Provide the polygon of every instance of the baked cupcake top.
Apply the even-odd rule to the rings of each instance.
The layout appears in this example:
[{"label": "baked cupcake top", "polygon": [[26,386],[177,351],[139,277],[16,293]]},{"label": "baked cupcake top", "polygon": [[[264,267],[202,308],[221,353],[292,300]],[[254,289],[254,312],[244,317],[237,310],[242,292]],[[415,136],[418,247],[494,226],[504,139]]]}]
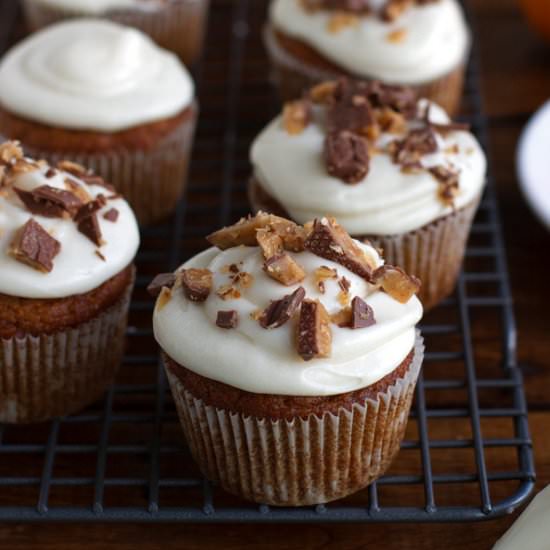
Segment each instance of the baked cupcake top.
[{"label": "baked cupcake top", "polygon": [[407,88],[342,79],[323,83],[313,88],[305,98],[286,104],[282,114],[269,124],[252,144],[251,155],[255,180],[268,194],[280,203],[292,218],[302,223],[310,219],[328,214],[335,216],[351,235],[392,235],[415,230],[469,203],[478,197],[485,181],[486,160],[478,142],[464,125],[452,123],[441,107],[424,100],[418,101],[414,93]]},{"label": "baked cupcake top", "polygon": [[326,58],[355,75],[380,79],[390,83],[419,84],[439,78],[457,67],[465,59],[469,45],[469,33],[457,0],[272,0],[269,19],[277,30],[312,47]]},{"label": "baked cupcake top", "polygon": [[29,36],[9,51],[0,63],[0,106],[12,113],[33,121],[68,129],[114,132],[169,118],[178,114],[192,103],[194,95],[194,87],[191,77],[176,55],[160,48],[146,35],[137,30],[104,20],[79,19],[55,24]]},{"label": "baked cupcake top", "polygon": [[101,178],[92,174],[79,165],[66,161],[53,168],[44,161],[35,161],[24,157],[21,149],[15,141],[0,144],[0,293],[23,298],[61,298],[84,293],[96,288],[131,264],[139,245],[139,233],[137,223],[130,206]]},{"label": "baked cupcake top", "polygon": [[77,13],[90,14],[102,14],[111,10],[132,9],[143,11],[148,11],[157,9],[166,5],[168,0],[31,0],[36,3]]},{"label": "baked cupcake top", "polygon": [[366,387],[378,381],[398,367],[415,346],[415,326],[422,316],[422,307],[415,295],[421,283],[395,267],[385,266],[378,252],[371,246],[354,241],[332,218],[321,218],[302,227],[275,215],[261,213],[208,236],[213,247],[191,259],[174,274],[158,276],[150,286],[151,293],[158,296],[154,316],[155,337],[162,348],[173,360],[200,375],[253,393],[300,396],[336,395]]}]

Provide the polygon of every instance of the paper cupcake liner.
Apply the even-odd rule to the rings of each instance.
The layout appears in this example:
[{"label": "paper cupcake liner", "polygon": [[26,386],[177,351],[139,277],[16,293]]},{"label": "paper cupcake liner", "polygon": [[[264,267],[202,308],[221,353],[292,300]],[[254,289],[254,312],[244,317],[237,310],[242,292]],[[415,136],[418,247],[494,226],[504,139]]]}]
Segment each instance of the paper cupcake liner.
[{"label": "paper cupcake liner", "polygon": [[71,151],[58,152],[34,147],[27,143],[23,144],[28,155],[33,158],[45,159],[53,165],[62,160],[72,160],[92,170],[114,186],[131,205],[138,220],[141,225],[148,225],[166,218],[174,211],[178,202],[185,190],[198,109],[196,105],[192,105],[192,116],[187,119],[170,134],[157,142],[152,148],[145,150],[122,149],[99,153]]},{"label": "paper cupcake liner", "polygon": [[35,336],[29,335],[0,340],[0,423],[33,423],[71,414],[82,409],[99,398],[114,379],[123,354],[128,310],[133,283],[133,279],[121,299],[94,319],[58,333]]},{"label": "paper cupcake liner", "polygon": [[[137,28],[150,36],[161,46],[176,53],[187,66],[195,62],[201,53],[207,21],[209,4],[210,0],[173,0],[163,4],[156,10],[125,9],[111,10],[100,16],[113,21]],[[90,17],[90,14],[46,5],[35,0],[24,0],[23,5],[28,27],[34,31],[56,22],[70,18],[79,17]]]},{"label": "paper cupcake liner", "polygon": [[[368,81],[370,77],[351,75],[343,69],[340,73],[312,66],[298,59],[292,55],[279,44],[272,28],[268,25],[264,30],[264,42],[271,61],[271,78],[278,89],[281,97],[284,101],[294,99],[301,96],[303,92],[320,82],[334,79],[345,74]],[[461,64],[448,73],[432,81],[410,87],[416,90],[419,96],[427,98],[442,106],[450,115],[454,115],[458,111],[462,95],[465,75],[465,62]]]},{"label": "paper cupcake liner", "polygon": [[234,412],[216,408],[193,396],[170,369],[166,369],[181,423],[193,456],[208,479],[217,482],[229,492],[256,502],[279,506],[299,506],[323,503],[342,498],[365,487],[384,473],[399,450],[405,432],[416,383],[421,367],[424,350],[422,338],[418,332],[414,349],[414,356],[405,375],[376,399],[368,399],[361,404],[354,404],[351,410],[342,407],[338,414],[326,413],[321,417],[314,415],[304,418],[297,417],[291,420],[272,420],[247,416]]},{"label": "paper cupcake liner", "polygon": [[418,296],[426,310],[436,305],[451,294],[454,290],[464,257],[466,246],[472,223],[480,201],[479,197],[464,207],[417,230],[400,235],[384,236],[367,236],[366,238],[375,246],[383,249],[383,255],[386,263],[399,266],[408,273],[417,276],[422,282],[422,287]]}]

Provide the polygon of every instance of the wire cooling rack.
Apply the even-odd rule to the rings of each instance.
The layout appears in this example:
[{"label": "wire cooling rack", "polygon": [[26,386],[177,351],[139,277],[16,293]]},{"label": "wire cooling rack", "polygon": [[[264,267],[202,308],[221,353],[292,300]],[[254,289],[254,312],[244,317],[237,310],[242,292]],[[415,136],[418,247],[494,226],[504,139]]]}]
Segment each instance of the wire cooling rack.
[{"label": "wire cooling rack", "polygon": [[[127,352],[116,386],[101,401],[79,415],[36,426],[0,426],[0,521],[51,521],[326,522],[470,521],[493,518],[511,511],[527,498],[534,485],[534,469],[522,380],[516,364],[516,334],[504,250],[492,180],[476,217],[464,269],[454,295],[424,319],[423,326],[428,352],[402,450],[386,476],[355,496],[326,505],[296,509],[252,505],[229,495],[203,479],[185,446],[151,331],[152,304],[144,289],[154,274],[174,267],[206,246],[203,236],[247,213],[245,183],[250,172],[246,154],[251,140],[276,111],[277,105],[267,78],[267,64],[260,37],[266,10],[265,0],[213,0],[205,58],[195,72],[202,108],[187,198],[179,204],[175,216],[168,223],[142,231],[143,244],[138,259],[139,273],[131,310]],[[479,69],[475,51],[468,69],[463,119],[469,123],[487,150],[487,121],[483,113],[479,91]],[[0,0],[0,52],[19,35],[18,2]]]}]

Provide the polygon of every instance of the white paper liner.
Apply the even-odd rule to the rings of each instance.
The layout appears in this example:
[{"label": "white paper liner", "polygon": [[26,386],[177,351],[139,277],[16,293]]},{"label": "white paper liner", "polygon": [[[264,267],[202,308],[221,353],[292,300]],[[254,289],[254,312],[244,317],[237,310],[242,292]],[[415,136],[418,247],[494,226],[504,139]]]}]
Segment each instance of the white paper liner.
[{"label": "white paper liner", "polygon": [[312,415],[305,419],[297,417],[291,420],[273,420],[251,417],[210,406],[187,391],[177,376],[168,367],[166,370],[182,426],[192,453],[205,476],[221,485],[226,491],[256,502],[279,506],[299,506],[323,503],[344,497],[365,487],[385,472],[398,451],[405,432],[416,383],[423,359],[424,349],[422,337],[417,333],[413,359],[405,375],[376,400],[368,399],[361,405],[354,404],[351,411],[343,408],[336,414],[327,413],[321,417]]},{"label": "white paper liner", "polygon": [[425,309],[430,309],[450,295],[454,290],[463,261],[466,247],[472,223],[481,198],[477,197],[473,202],[458,210],[417,230],[400,235],[384,236],[368,236],[367,240],[377,247],[382,248],[385,262],[402,268],[409,274],[414,275],[421,280],[422,286],[418,296],[422,302]]},{"label": "white paper liner", "polygon": [[133,278],[123,296],[116,303],[93,319],[70,329],[49,335],[16,337],[9,339],[0,339],[0,423],[33,423],[71,414],[83,408],[98,399],[113,381],[122,358],[124,348],[128,309],[133,285]]},{"label": "white paper liner", "polygon": [[[210,0],[173,0],[162,4],[157,10],[122,9],[112,10],[100,16],[112,21],[137,28],[150,36],[162,47],[176,53],[187,66],[195,62],[201,53],[207,21],[209,4]],[[90,17],[90,14],[80,13],[76,10],[65,10],[61,8],[50,6],[31,0],[24,0],[23,4],[26,21],[29,28],[34,31],[56,22],[70,18],[79,17]]]},{"label": "white paper liner", "polygon": [[[25,152],[29,157],[46,160],[53,165],[62,160],[74,161],[92,170],[114,186],[131,205],[138,220],[141,225],[149,225],[169,216],[174,210],[186,187],[189,163],[198,111],[198,107],[195,103],[192,107],[192,114],[170,134],[158,141],[152,149],[142,150],[119,149],[107,152],[93,153],[74,151],[59,152],[37,148],[23,141]],[[4,136],[9,140],[18,136]]]},{"label": "white paper liner", "polygon": [[[339,73],[309,65],[293,56],[280,45],[271,26],[267,24],[264,29],[264,43],[271,61],[272,70],[271,77],[274,83],[278,88],[282,99],[286,101],[301,96],[305,90],[320,82],[333,79],[344,74],[364,80],[369,80],[369,77],[350,74],[344,69]],[[417,91],[419,97],[425,97],[440,105],[451,115],[456,114],[459,108],[464,84],[465,70],[465,62],[441,77],[425,83],[409,86]]]}]

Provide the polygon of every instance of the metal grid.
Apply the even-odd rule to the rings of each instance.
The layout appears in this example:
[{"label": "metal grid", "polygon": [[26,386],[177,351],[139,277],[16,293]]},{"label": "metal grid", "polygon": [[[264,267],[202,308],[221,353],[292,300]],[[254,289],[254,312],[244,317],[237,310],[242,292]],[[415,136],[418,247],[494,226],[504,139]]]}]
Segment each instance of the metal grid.
[{"label": "metal grid", "polygon": [[[247,151],[251,140],[277,109],[267,78],[267,62],[260,44],[261,23],[265,20],[265,0],[213,0],[206,58],[196,71],[202,109],[188,195],[168,223],[143,231],[143,244],[138,260],[139,274],[133,299],[128,334],[128,351],[116,386],[110,389],[104,400],[79,415],[32,427],[0,426],[0,520],[24,520],[244,522],[335,522],[460,521],[489,519],[510,512],[527,498],[534,485],[534,471],[522,379],[516,364],[516,334],[503,244],[492,180],[475,221],[465,264],[455,295],[426,317],[422,328],[429,348],[402,450],[386,476],[356,496],[331,504],[300,509],[279,509],[250,504],[224,493],[203,479],[185,447],[150,328],[152,304],[145,294],[145,285],[155,273],[174,267],[206,246],[201,237],[247,212],[245,185],[248,174]],[[482,112],[477,59],[474,52],[468,71],[463,117],[488,149],[486,119]],[[18,17],[16,1],[0,0],[0,52],[15,38]]]}]

